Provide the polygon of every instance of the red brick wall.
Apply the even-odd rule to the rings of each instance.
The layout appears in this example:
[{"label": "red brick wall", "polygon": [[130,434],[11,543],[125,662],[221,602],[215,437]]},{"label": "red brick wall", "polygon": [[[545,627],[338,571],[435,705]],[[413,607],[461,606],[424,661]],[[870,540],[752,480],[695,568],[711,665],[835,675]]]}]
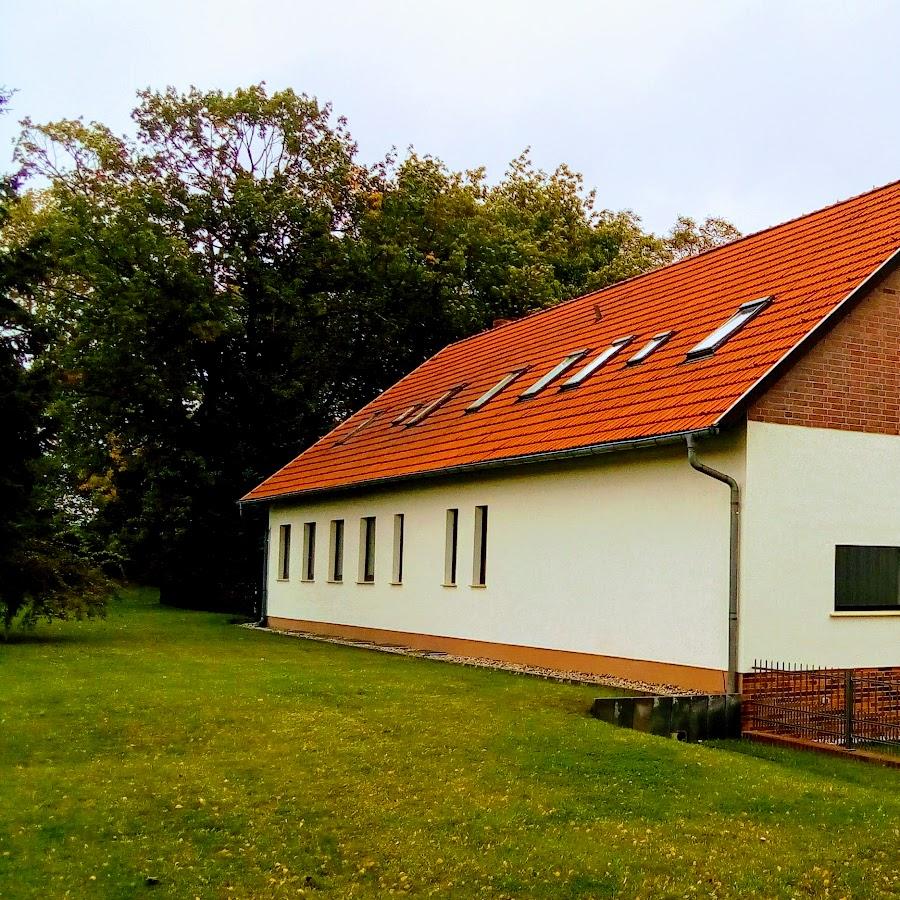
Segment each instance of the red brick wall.
[{"label": "red brick wall", "polygon": [[747,418],[757,421],[900,435],[900,273],[893,273],[881,282],[815,346],[802,357],[750,407]]}]

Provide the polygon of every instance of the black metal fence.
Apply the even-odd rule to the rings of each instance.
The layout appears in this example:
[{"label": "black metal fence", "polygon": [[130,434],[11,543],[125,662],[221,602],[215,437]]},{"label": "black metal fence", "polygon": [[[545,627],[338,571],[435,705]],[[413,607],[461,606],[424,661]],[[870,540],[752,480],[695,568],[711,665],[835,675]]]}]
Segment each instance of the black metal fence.
[{"label": "black metal fence", "polygon": [[829,669],[786,663],[764,661],[754,663],[752,674],[745,675],[742,708],[743,730],[786,735],[816,742],[842,746],[847,749],[865,749],[900,752],[900,669]]}]

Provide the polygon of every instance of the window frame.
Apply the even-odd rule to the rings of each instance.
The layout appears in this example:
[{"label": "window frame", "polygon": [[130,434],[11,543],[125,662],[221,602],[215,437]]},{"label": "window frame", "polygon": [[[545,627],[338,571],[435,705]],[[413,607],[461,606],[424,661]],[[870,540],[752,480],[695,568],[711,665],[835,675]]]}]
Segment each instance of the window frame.
[{"label": "window frame", "polygon": [[317,523],[314,521],[308,521],[303,523],[302,563],[301,574],[301,582],[308,583],[315,581],[315,563]]}]

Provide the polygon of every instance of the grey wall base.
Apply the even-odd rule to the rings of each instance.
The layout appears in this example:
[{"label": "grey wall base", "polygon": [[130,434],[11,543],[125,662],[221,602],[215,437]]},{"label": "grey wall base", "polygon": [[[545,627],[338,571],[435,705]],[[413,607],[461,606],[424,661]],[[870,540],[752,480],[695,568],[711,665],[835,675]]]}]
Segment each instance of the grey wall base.
[{"label": "grey wall base", "polygon": [[647,733],[689,741],[697,741],[719,738],[738,738],[741,733],[740,710],[740,695],[701,695],[596,698],[590,711],[593,716],[605,722]]}]

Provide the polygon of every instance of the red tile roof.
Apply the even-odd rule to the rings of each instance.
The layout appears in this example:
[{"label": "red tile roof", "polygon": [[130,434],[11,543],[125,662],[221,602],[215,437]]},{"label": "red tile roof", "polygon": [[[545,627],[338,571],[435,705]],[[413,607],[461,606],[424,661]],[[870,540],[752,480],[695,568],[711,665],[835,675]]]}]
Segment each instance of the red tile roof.
[{"label": "red tile roof", "polygon": [[[268,499],[287,494],[323,490],[543,454],[713,428],[747,396],[748,392],[900,247],[900,181],[731,243],[503,325],[447,346],[246,495],[244,500]],[[572,352],[589,347],[592,352],[570,370],[570,375],[618,338],[634,334],[636,340],[574,390],[559,390],[563,375],[531,400],[516,400],[521,392]],[[771,295],[775,300],[709,357],[687,362],[686,353],[733,314],[743,302]],[[407,407],[430,403],[461,383],[466,386],[419,423],[409,427],[391,424]],[[477,412],[466,414],[465,408],[508,373],[525,366],[529,370]],[[651,337],[671,329],[674,336],[640,365],[628,366],[625,361]]]}]

